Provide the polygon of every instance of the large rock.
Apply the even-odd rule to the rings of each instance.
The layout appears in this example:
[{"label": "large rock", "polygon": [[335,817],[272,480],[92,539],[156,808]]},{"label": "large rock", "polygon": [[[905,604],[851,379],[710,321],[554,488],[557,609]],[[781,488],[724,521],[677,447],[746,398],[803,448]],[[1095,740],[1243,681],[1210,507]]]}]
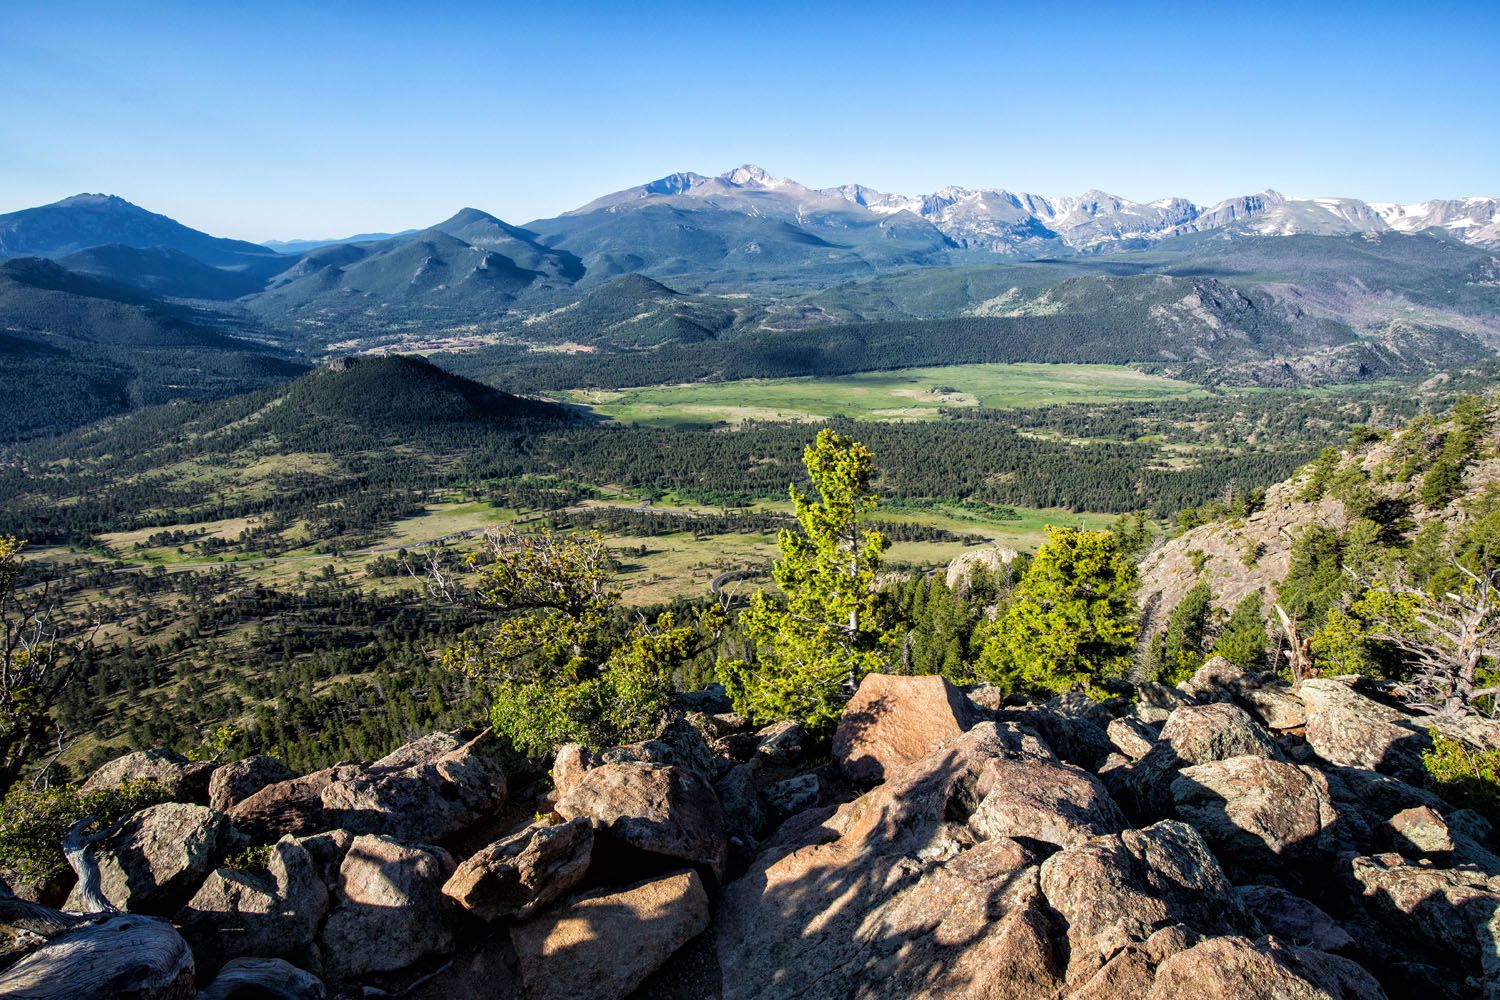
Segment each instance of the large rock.
[{"label": "large rock", "polygon": [[329,829],[331,824],[322,806],[322,791],[336,781],[351,779],[363,772],[363,766],[354,764],[341,764],[305,775],[268,785],[231,807],[227,812],[236,829],[258,842],[273,842],[285,835],[306,835]]},{"label": "large rock", "polygon": [[1145,823],[1169,816],[1172,810],[1171,784],[1180,768],[1246,755],[1280,759],[1282,755],[1271,736],[1242,709],[1227,703],[1215,703],[1207,705],[1184,705],[1174,710],[1163,727],[1159,739],[1146,754],[1129,767],[1111,769],[1105,780],[1110,791],[1137,821]]},{"label": "large rock", "polygon": [[587,819],[578,819],[555,825],[536,823],[513,835],[489,845],[462,862],[443,888],[444,894],[472,913],[484,919],[523,918],[567,893],[585,877],[592,854],[593,828]]},{"label": "large rock", "polygon": [[763,796],[767,806],[776,818],[784,818],[812,807],[817,804],[822,792],[822,785],[818,776],[812,772],[785,779],[765,789]]},{"label": "large rock", "polygon": [[1147,724],[1134,717],[1123,717],[1111,720],[1106,730],[1106,734],[1116,751],[1131,761],[1135,761],[1145,756],[1155,744],[1158,734]]},{"label": "large rock", "polygon": [[747,843],[754,842],[762,833],[768,820],[757,786],[757,777],[760,761],[753,759],[746,763],[734,764],[714,786],[716,796],[721,804],[729,833]]},{"label": "large rock", "polygon": [[82,785],[82,790],[89,791],[115,788],[128,783],[147,781],[161,785],[167,797],[173,801],[203,804],[207,802],[208,785],[213,766],[210,762],[194,762],[168,748],[159,748],[129,753],[102,765]]},{"label": "large rock", "polygon": [[214,871],[174,919],[193,948],[201,972],[210,974],[226,962],[241,957],[282,958],[302,967],[311,964],[310,948],[327,909],[329,893],[308,851],[291,838],[284,838],[273,847],[266,871],[252,872],[223,868]]},{"label": "large rock", "polygon": [[455,941],[446,916],[442,886],[455,870],[452,858],[439,848],[407,846],[385,836],[363,835],[355,838],[342,862],[332,911],[318,937],[326,974],[336,979],[401,969],[426,956],[450,951]]},{"label": "large rock", "polygon": [[1425,775],[1420,753],[1431,745],[1426,731],[1400,710],[1359,693],[1351,680],[1335,678],[1316,678],[1303,681],[1297,690],[1307,714],[1305,738],[1323,760],[1336,765],[1374,770],[1413,782],[1421,782]]},{"label": "large rock", "polygon": [[1036,852],[1012,839],[981,840],[968,823],[971,814],[1005,782],[1005,767],[1021,751],[1022,737],[984,722],[918,761],[891,770],[881,785],[828,817],[811,811],[787,823],[746,874],[726,887],[715,924],[714,941],[726,1000],[768,1000],[814,996],[901,998],[916,996],[1050,998],[1061,983],[1051,916],[1036,882]]},{"label": "large rock", "polygon": [[399,770],[426,763],[446,756],[460,749],[468,742],[460,733],[439,731],[424,735],[401,746],[372,763],[373,769]]},{"label": "large rock", "polygon": [[[98,864],[102,896],[120,910],[166,916],[175,911],[211,873],[229,844],[230,828],[224,816],[204,806],[179,803],[163,803],[130,815],[110,836],[86,849]],[[75,909],[81,905],[76,888],[68,906]]]},{"label": "large rock", "polygon": [[1128,997],[1143,997],[1148,993],[1154,982],[1156,970],[1166,959],[1193,946],[1200,936],[1184,925],[1174,924],[1157,930],[1143,942],[1130,944],[1120,950],[1084,981],[1070,985],[1064,995],[1067,1000],[1117,1000]]},{"label": "large rock", "polygon": [[722,875],[727,853],[728,836],[724,815],[712,787],[695,771],[673,765],[641,763],[603,764],[586,772],[555,804],[555,811],[565,819],[586,818],[612,843],[657,856],[705,868],[717,877]]},{"label": "large rock", "polygon": [[1250,755],[1279,760],[1282,755],[1270,734],[1241,708],[1224,702],[1198,706],[1183,706],[1172,713],[1161,731],[1160,738],[1186,767],[1241,756]]},{"label": "large rock", "polygon": [[1313,903],[1284,889],[1263,885],[1248,885],[1235,888],[1235,893],[1245,907],[1256,919],[1263,930],[1284,940],[1311,947],[1326,952],[1336,952],[1348,949],[1355,944],[1353,937],[1327,913]]},{"label": "large rock", "polygon": [[1162,962],[1147,1000],[1183,1000],[1187,998],[1234,998],[1238,1000],[1383,1000],[1385,995],[1378,982],[1365,970],[1349,960],[1308,949],[1283,946],[1274,940],[1258,943],[1236,936],[1210,938]]},{"label": "large rock", "polygon": [[1305,726],[1307,719],[1304,703],[1287,682],[1268,674],[1251,674],[1242,679],[1237,688],[1237,699],[1259,722],[1270,730],[1277,732],[1296,729]]},{"label": "large rock", "polygon": [[208,786],[209,804],[211,808],[223,812],[269,785],[297,777],[295,773],[281,761],[266,755],[256,755],[230,762],[213,769]]},{"label": "large rock", "polygon": [[1185,705],[1195,704],[1193,699],[1185,693],[1175,688],[1153,681],[1145,681],[1138,685],[1136,691],[1138,699],[1135,708],[1136,717],[1149,724],[1159,724],[1165,722],[1172,712]]},{"label": "large rock", "polygon": [[850,779],[862,783],[880,782],[890,769],[919,760],[936,749],[956,739],[979,720],[979,714],[964,694],[939,676],[906,676],[868,674],[845,708],[833,738],[832,753]]},{"label": "large rock", "polygon": [[652,763],[674,765],[694,771],[711,783],[715,775],[713,754],[703,735],[688,720],[677,718],[667,723],[656,737],[636,743],[613,747],[600,752],[589,766],[605,763]]},{"label": "large rock", "polygon": [[1112,720],[1109,711],[1094,700],[1077,693],[1070,693],[1052,699],[1044,704],[1005,710],[998,715],[1001,719],[1015,722],[1025,728],[1038,733],[1043,741],[1064,760],[1091,770],[1095,769],[1116,749],[1106,731]]},{"label": "large rock", "polygon": [[1333,850],[1331,831],[1338,818],[1325,777],[1316,769],[1254,756],[1240,756],[1185,768],[1170,786],[1178,815],[1193,824],[1217,854],[1235,873],[1252,875],[1287,864],[1306,862]]},{"label": "large rock", "polygon": [[1246,675],[1244,670],[1232,664],[1222,656],[1211,656],[1197,669],[1190,678],[1179,685],[1182,690],[1200,702],[1214,702],[1229,701],[1233,699],[1241,682]]},{"label": "large rock", "polygon": [[1065,919],[1070,958],[1067,978],[1071,983],[1089,977],[1121,948],[1145,941],[1157,928],[1180,923],[1201,934],[1227,934],[1254,928],[1206,843],[1192,827],[1176,821],[1164,821],[1147,828],[1092,840],[1053,855],[1041,867],[1040,884],[1049,905]]},{"label": "large rock", "polygon": [[1486,997],[1500,996],[1500,892],[1482,872],[1465,869],[1440,869],[1409,863],[1397,854],[1352,859],[1350,875],[1367,911],[1384,940],[1364,943],[1372,952],[1398,954],[1455,968],[1458,974],[1484,983]]},{"label": "large rock", "polygon": [[481,749],[487,737],[483,736],[434,758],[417,761],[395,769],[377,766],[351,774],[338,776],[321,789],[320,800],[327,824],[358,833],[381,833],[406,842],[437,842],[464,831],[499,812],[507,797],[506,776],[499,763]]},{"label": "large rock", "polygon": [[676,951],[709,925],[708,899],[697,872],[688,870],[619,890],[581,898],[510,930],[527,1000],[619,1000],[629,994]]},{"label": "large rock", "polygon": [[556,795],[560,797],[564,795],[579,782],[586,772],[597,764],[592,751],[581,744],[570,743],[559,747],[550,773]]},{"label": "large rock", "polygon": [[1429,806],[1418,806],[1401,811],[1391,818],[1388,828],[1394,846],[1398,852],[1410,856],[1442,856],[1451,854],[1457,848],[1451,831],[1442,816]]},{"label": "large rock", "polygon": [[801,723],[791,720],[782,720],[757,731],[757,754],[770,763],[790,765],[800,763],[812,742],[809,735]]},{"label": "large rock", "polygon": [[1119,832],[1127,825],[1124,817],[1097,778],[1080,768],[1054,760],[1019,754],[996,760],[990,773],[994,776],[990,790],[968,819],[969,827],[984,838],[1012,838],[1026,843],[1037,842],[1058,847],[1071,847],[1093,837]]}]

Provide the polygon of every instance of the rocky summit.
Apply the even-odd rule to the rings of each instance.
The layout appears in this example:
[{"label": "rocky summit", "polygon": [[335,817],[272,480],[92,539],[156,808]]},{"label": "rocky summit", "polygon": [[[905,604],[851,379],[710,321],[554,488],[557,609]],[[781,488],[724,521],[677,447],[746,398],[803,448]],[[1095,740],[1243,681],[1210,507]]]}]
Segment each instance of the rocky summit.
[{"label": "rocky summit", "polygon": [[489,737],[433,732],[381,759],[299,776],[268,757],[204,766],[158,750],[113,760],[89,780],[96,789],[148,778],[168,796],[76,849],[79,886],[20,886],[0,899],[4,952],[0,995],[32,998],[477,997],[523,1000],[812,1000],[816,998],[1306,998],[1310,1000],[1500,997],[1500,855],[1489,823],[1424,788],[1410,761],[1440,732],[1474,752],[1500,747],[1500,722],[1418,717],[1396,707],[1381,684],[1357,677],[1309,679],[1295,685],[1213,659],[1181,685],[1131,700],[1003,702],[937,678],[870,674],[847,705],[830,749],[790,722],[756,730],[711,692],[681,699],[679,713],[657,738],[597,752],[565,745],[548,779],[506,763]]}]

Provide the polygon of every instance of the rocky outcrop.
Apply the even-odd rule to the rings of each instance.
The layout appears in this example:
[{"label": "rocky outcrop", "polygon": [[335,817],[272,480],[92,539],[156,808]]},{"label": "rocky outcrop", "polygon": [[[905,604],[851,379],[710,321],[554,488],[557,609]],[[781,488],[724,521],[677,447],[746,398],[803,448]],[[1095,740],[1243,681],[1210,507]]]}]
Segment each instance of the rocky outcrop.
[{"label": "rocky outcrop", "polygon": [[199,804],[206,804],[210,775],[214,768],[210,762],[195,762],[169,749],[159,748],[130,753],[109,762],[97,769],[83,784],[83,790],[90,791],[112,788],[135,782],[151,782],[161,786],[165,796],[172,801]]},{"label": "rocky outcrop", "polygon": [[1338,819],[1326,779],[1316,769],[1255,756],[1241,756],[1185,768],[1170,785],[1177,815],[1193,824],[1216,853],[1235,873],[1252,876],[1275,871],[1285,865],[1331,857],[1334,846],[1330,833]]},{"label": "rocky outcrop", "polygon": [[510,931],[527,1000],[622,1000],[667,959],[709,925],[709,901],[697,872],[689,869],[620,890],[584,896]]},{"label": "rocky outcrop", "polygon": [[213,770],[208,786],[209,806],[217,811],[226,812],[235,805],[269,785],[295,778],[295,772],[280,761],[265,755],[256,755],[219,766]]},{"label": "rocky outcrop", "polygon": [[466,910],[487,921],[505,918],[524,918],[570,891],[585,877],[592,856],[593,828],[588,820],[581,818],[559,824],[534,823],[520,832],[489,845],[462,862],[443,887],[443,893]]},{"label": "rocky outcrop", "polygon": [[712,787],[695,771],[673,765],[642,763],[603,764],[589,771],[556,802],[555,811],[567,821],[582,817],[592,823],[608,844],[699,867],[717,877],[722,875],[727,856],[728,836],[724,815]]},{"label": "rocky outcrop", "polygon": [[870,783],[882,780],[889,769],[919,760],[937,748],[956,739],[980,718],[977,711],[963,694],[939,676],[902,676],[871,674],[865,677],[842,715],[833,740],[833,756],[852,781]]},{"label": "rocky outcrop", "polygon": [[328,907],[329,893],[308,850],[291,838],[284,838],[273,847],[266,871],[246,871],[224,868],[216,869],[173,919],[194,950],[201,973],[211,973],[227,961],[249,957],[285,959],[299,966],[309,966],[313,960],[310,950]]},{"label": "rocky outcrop", "polygon": [[441,888],[455,870],[451,857],[439,848],[408,846],[382,835],[356,836],[341,864],[331,911],[318,939],[325,970],[335,979],[401,969],[429,955],[447,952],[455,945]]},{"label": "rocky outcrop", "polygon": [[1400,710],[1359,694],[1353,686],[1357,679],[1314,678],[1303,681],[1297,692],[1306,709],[1306,739],[1318,756],[1330,764],[1373,770],[1407,780],[1421,781],[1425,773],[1419,756],[1432,742],[1424,729],[1412,723],[1409,716]]},{"label": "rocky outcrop", "polygon": [[[229,826],[224,816],[204,806],[166,802],[131,814],[111,835],[87,848],[100,873],[99,889],[107,903],[129,912],[164,916],[172,913],[193,893],[218,863],[229,843]],[[69,908],[81,907],[77,889]]]},{"label": "rocky outcrop", "polygon": [[[262,760],[220,769],[215,781],[240,829],[259,837],[285,828],[319,832],[276,840],[266,870],[214,869],[234,839],[222,815],[176,803],[139,812],[78,856],[107,868],[111,852],[135,858],[115,837],[138,836],[150,882],[168,896],[190,895],[156,945],[186,938],[205,989],[298,997],[380,995],[436,1000],[459,996],[660,1000],[904,1000],[909,997],[1074,1000],[1207,997],[1456,999],[1500,994],[1500,861],[1491,824],[1421,785],[1405,740],[1439,726],[1478,749],[1500,741],[1500,726],[1415,717],[1387,702],[1378,683],[1310,680],[1303,695],[1277,679],[1213,664],[1181,689],[1142,684],[1136,698],[1094,702],[1075,695],[1029,704],[983,692],[984,710],[937,678],[868,678],[844,722],[843,761],[830,761],[798,725],[755,727],[728,712],[675,719],[649,740],[595,751],[564,746],[553,765],[554,791],[529,767],[507,777],[475,743],[446,732],[414,741],[380,760],[287,779]],[[35,956],[79,930],[79,919],[0,894],[0,953]],[[218,846],[175,863],[205,814]],[[126,906],[154,904],[137,876]],[[1390,742],[1370,755],[1354,744],[1371,733]],[[255,791],[238,775],[283,776]],[[863,792],[845,779],[844,764],[863,776]]]},{"label": "rocky outcrop", "polygon": [[1071,982],[1088,978],[1121,948],[1146,941],[1160,927],[1181,923],[1199,934],[1234,934],[1253,929],[1253,922],[1233,893],[1231,885],[1203,839],[1188,824],[1166,820],[1142,830],[1132,830],[1080,844],[1051,857],[1041,865],[1040,884],[1050,906],[1066,920],[1069,959],[1066,979]]},{"label": "rocky outcrop", "polygon": [[[416,755],[414,762],[395,767],[376,765],[363,771],[337,776],[321,790],[320,799],[326,823],[357,833],[379,833],[407,842],[437,842],[464,831],[499,810],[507,796],[506,775],[497,761],[484,752],[484,735],[432,759]],[[412,755],[399,750],[393,757],[398,763],[410,759]]]}]

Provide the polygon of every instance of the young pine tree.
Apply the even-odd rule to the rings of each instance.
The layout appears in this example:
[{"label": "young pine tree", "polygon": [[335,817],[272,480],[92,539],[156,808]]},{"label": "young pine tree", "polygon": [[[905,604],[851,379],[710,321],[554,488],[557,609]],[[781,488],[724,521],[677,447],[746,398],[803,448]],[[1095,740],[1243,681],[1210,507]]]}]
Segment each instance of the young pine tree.
[{"label": "young pine tree", "polygon": [[1207,647],[1217,615],[1212,602],[1212,592],[1207,582],[1199,582],[1187,592],[1168,617],[1167,629],[1152,642],[1150,657],[1152,670],[1158,680],[1171,685],[1189,678],[1205,661]]},{"label": "young pine tree", "polygon": [[1120,550],[1112,532],[1049,527],[1048,536],[1014,593],[1014,599],[1002,618],[989,629],[977,670],[981,678],[1011,689],[1036,689],[1058,692],[1080,689],[1092,696],[1103,696],[1103,680],[1123,675],[1131,665],[1138,625],[1134,599],[1136,567]]},{"label": "young pine tree", "polygon": [[873,584],[889,540],[863,525],[878,503],[871,486],[875,469],[872,453],[862,444],[824,428],[803,455],[816,495],[790,488],[799,530],[783,529],[777,538],[780,557],[772,570],[780,597],[757,591],[741,616],[741,626],[756,648],[753,661],[727,660],[720,663],[720,676],[738,711],[759,722],[792,717],[816,732],[829,730],[862,677],[887,662],[896,637],[881,619]]},{"label": "young pine tree", "polygon": [[1248,671],[1266,670],[1268,637],[1261,596],[1258,591],[1247,596],[1235,607],[1226,624],[1213,646],[1212,655],[1222,656],[1234,665]]}]

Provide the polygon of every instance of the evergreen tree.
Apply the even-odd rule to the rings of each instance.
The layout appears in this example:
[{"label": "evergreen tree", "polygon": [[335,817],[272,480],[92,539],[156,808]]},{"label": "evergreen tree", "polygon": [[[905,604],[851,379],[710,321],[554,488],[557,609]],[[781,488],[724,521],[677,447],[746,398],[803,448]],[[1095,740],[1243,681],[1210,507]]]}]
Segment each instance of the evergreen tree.
[{"label": "evergreen tree", "polygon": [[1256,591],[1248,595],[1235,607],[1224,628],[1213,645],[1212,654],[1223,657],[1234,665],[1248,671],[1258,671],[1266,668],[1268,637],[1260,592]]},{"label": "evergreen tree", "polygon": [[1212,599],[1212,592],[1207,582],[1200,581],[1187,592],[1168,617],[1167,629],[1151,644],[1150,665],[1156,678],[1165,683],[1174,684],[1191,676],[1205,661],[1211,628],[1216,614]]},{"label": "evergreen tree", "polygon": [[596,534],[559,536],[547,531],[528,536],[513,530],[490,533],[483,550],[468,560],[480,572],[480,583],[470,595],[434,560],[431,565],[431,587],[440,597],[469,602],[494,614],[494,621],[446,650],[443,664],[491,687],[491,722],[519,751],[533,757],[546,756],[563,742],[579,742],[596,748],[650,737],[665,716],[675,670],[719,639],[724,622],[717,606],[698,613],[696,620],[683,622],[671,611],[662,612],[653,623],[642,618],[622,636],[619,592],[612,583],[612,564],[602,538]]},{"label": "evergreen tree", "polygon": [[804,452],[804,463],[817,495],[789,487],[799,529],[783,529],[778,536],[779,559],[772,570],[781,597],[757,591],[739,620],[756,649],[754,661],[727,660],[720,663],[720,676],[738,711],[759,723],[782,718],[796,718],[814,732],[830,730],[862,676],[885,664],[897,638],[883,621],[873,583],[888,541],[882,533],[863,526],[879,502],[871,487],[875,469],[872,453],[863,444],[825,428]]},{"label": "evergreen tree", "polygon": [[1343,569],[1344,548],[1343,541],[1335,530],[1315,523],[1306,527],[1293,543],[1289,568],[1286,576],[1277,589],[1277,601],[1291,618],[1306,629],[1316,628],[1342,597],[1354,588],[1353,581]]},{"label": "evergreen tree", "polygon": [[1112,532],[1049,527],[1047,541],[1039,549],[1005,614],[988,630],[978,669],[981,678],[1006,687],[1062,692],[1079,689],[1092,696],[1103,696],[1102,681],[1122,675],[1130,668],[1138,624],[1134,600],[1136,577],[1134,564],[1121,553]]}]

